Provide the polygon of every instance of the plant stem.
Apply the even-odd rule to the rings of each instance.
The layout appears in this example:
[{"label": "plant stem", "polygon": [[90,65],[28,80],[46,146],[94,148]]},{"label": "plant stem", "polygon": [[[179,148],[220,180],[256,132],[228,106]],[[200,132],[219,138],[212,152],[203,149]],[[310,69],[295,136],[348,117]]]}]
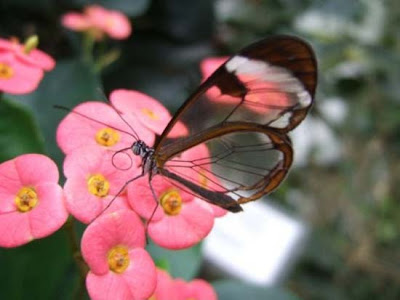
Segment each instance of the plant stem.
[{"label": "plant stem", "polygon": [[89,269],[82,256],[79,248],[79,244],[76,232],[74,226],[74,221],[72,217],[70,216],[64,226],[64,230],[65,229],[67,233],[72,254],[75,261],[78,267],[80,276],[82,280],[85,280],[87,274],[89,270]]}]

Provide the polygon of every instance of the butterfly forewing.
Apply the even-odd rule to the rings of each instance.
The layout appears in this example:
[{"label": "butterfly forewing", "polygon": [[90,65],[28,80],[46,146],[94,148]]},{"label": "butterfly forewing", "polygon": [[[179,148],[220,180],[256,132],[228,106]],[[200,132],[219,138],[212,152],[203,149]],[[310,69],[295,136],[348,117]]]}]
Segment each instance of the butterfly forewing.
[{"label": "butterfly forewing", "polygon": [[[200,186],[201,190],[191,184],[190,189],[210,202],[215,203],[216,196],[211,193],[227,195],[239,203],[255,200],[272,191],[284,178],[292,162],[292,150],[290,140],[286,134],[302,121],[312,105],[317,78],[317,68],[314,54],[309,45],[296,37],[280,36],[270,39],[266,39],[249,46],[233,56],[215,71],[183,105],[166,128],[155,147],[155,157],[158,168],[183,178],[182,182],[193,182]],[[209,153],[193,155],[193,149],[201,146],[207,148]],[[186,124],[186,130],[177,138],[177,122]],[[205,186],[200,180],[209,182]],[[226,204],[216,203],[222,207]]]},{"label": "butterfly forewing", "polygon": [[181,120],[188,128],[188,132],[179,140],[182,141],[222,123],[234,121],[243,121],[270,127],[282,132],[287,132],[299,124],[312,104],[317,80],[317,67],[313,51],[306,43],[298,38],[283,36],[263,40],[251,45],[232,57],[201,85],[197,91],[188,99],[175,115],[165,130],[161,139],[155,147],[157,151],[167,151],[168,144],[175,143],[176,139],[170,139],[176,123]]}]

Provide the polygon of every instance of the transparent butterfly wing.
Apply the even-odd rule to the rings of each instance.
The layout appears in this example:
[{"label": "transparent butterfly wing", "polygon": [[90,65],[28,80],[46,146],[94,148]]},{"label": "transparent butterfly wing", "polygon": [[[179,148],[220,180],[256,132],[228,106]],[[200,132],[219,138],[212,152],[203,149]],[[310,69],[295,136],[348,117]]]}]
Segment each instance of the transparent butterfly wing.
[{"label": "transparent butterfly wing", "polygon": [[[285,36],[280,36],[270,39],[266,39],[249,46],[232,57],[216,70],[182,106],[168,125],[155,147],[155,157],[158,168],[166,170],[201,185],[194,177],[208,174],[209,182],[217,181],[205,187],[211,192],[229,195],[239,203],[255,200],[273,190],[283,180],[292,161],[292,150],[290,141],[286,133],[294,128],[303,120],[313,103],[315,88],[317,80],[317,67],[314,53],[308,44],[297,38]],[[204,143],[211,153],[203,159],[203,164],[199,165],[200,157],[190,157],[185,153]],[[176,136],[178,122],[186,125],[187,131],[179,137]],[[206,198],[211,194],[203,193],[201,197]]]}]

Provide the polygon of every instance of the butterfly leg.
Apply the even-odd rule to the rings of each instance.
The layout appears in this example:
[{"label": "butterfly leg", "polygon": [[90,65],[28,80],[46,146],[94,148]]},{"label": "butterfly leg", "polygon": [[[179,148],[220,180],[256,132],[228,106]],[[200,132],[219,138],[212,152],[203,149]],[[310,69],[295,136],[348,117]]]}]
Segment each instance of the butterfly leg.
[{"label": "butterfly leg", "polygon": [[[147,234],[148,225],[151,221],[154,216],[155,213],[159,205],[159,202],[157,196],[151,183],[152,176],[149,173],[149,181],[148,179],[149,187],[150,189],[154,199],[156,203],[156,205],[150,216],[147,220],[145,226],[145,231]],[[148,245],[148,242],[149,244],[147,235],[146,236],[146,241]]]},{"label": "butterfly leg", "polygon": [[93,220],[88,224],[90,224],[106,211],[111,205],[114,201],[124,190],[128,185],[139,178],[144,176],[144,172],[141,173],[141,174],[131,179],[126,182],[125,183],[120,189],[117,193],[107,205]]}]

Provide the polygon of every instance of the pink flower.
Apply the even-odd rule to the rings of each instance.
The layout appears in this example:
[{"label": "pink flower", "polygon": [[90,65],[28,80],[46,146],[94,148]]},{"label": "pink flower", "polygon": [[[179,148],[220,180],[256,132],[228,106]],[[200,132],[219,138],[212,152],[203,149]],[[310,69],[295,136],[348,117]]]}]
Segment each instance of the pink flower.
[{"label": "pink flower", "polygon": [[180,300],[180,298],[178,298],[179,292],[175,287],[175,283],[173,279],[171,277],[166,271],[159,269],[157,269],[157,283],[156,288],[153,294],[149,299],[150,300]]},{"label": "pink flower", "polygon": [[71,214],[80,221],[84,223],[88,223],[92,221],[101,214],[111,201],[113,201],[109,208],[105,211],[109,212],[121,209],[129,209],[125,195],[125,191],[121,190],[128,180],[139,174],[140,170],[132,161],[131,156],[119,155],[112,156],[114,152],[94,146],[87,146],[79,149],[69,154],[64,161],[64,174],[67,179],[64,188],[66,199],[66,207]]},{"label": "pink flower", "polygon": [[[277,108],[291,106],[291,101],[286,93],[281,91],[278,84],[273,82],[263,80],[263,74],[252,73],[245,71],[240,74],[236,74],[237,77],[250,92],[246,94],[245,101],[243,106],[250,110],[259,114],[264,114],[276,110]],[[242,99],[239,97],[233,97],[228,95],[222,94],[218,87],[215,86],[207,90],[206,94],[210,100],[221,103],[235,105],[239,104]],[[203,80],[205,80],[229,58],[225,57],[222,57],[220,58],[208,58],[203,60],[200,66],[203,76]]]},{"label": "pink flower", "polygon": [[[26,45],[22,45],[15,41],[11,41],[0,39],[0,91],[1,91],[13,94],[23,94],[32,92],[37,88],[44,75],[44,71],[48,71],[54,68],[55,63],[53,59],[42,51],[35,49],[30,49],[26,51]],[[29,47],[35,47],[35,45]]]},{"label": "pink flower", "polygon": [[[152,179],[151,184],[158,199],[154,199],[148,183],[148,177],[146,176],[135,181],[135,183],[128,186],[128,200],[131,206],[137,213],[150,222],[148,225],[148,233],[154,242],[162,247],[170,249],[180,249],[190,247],[197,243],[207,235],[211,231],[214,220],[213,212],[206,203],[174,185],[164,177],[160,176],[156,176]],[[157,200],[159,204],[157,207]]]},{"label": "pink flower", "polygon": [[182,299],[182,300],[186,299],[207,300],[217,300],[218,298],[216,293],[211,285],[207,282],[201,279],[196,279],[190,282],[186,282],[180,278],[175,281],[175,287],[178,291],[180,295],[178,299]]},{"label": "pink flower", "polygon": [[[59,146],[66,155],[83,146],[91,145],[95,145],[100,148],[105,148],[117,151],[131,146],[135,140],[134,133],[130,126],[133,128],[148,145],[153,145],[155,137],[154,134],[143,126],[133,116],[127,115],[119,115],[111,106],[101,102],[84,102],[73,109],[60,123],[57,129],[56,138]],[[139,163],[139,158],[136,158],[136,162]]]},{"label": "pink flower", "polygon": [[[204,188],[214,191],[223,191],[225,189],[221,182],[214,174],[211,169],[212,161],[208,147],[204,143],[191,148],[190,148],[166,163],[166,167],[183,178],[195,183]],[[209,206],[215,217],[219,217],[224,216],[227,212],[226,210],[218,206],[208,203]],[[175,166],[179,165],[179,167]]]},{"label": "pink flower", "polygon": [[86,7],[83,14],[75,13],[74,12],[66,13],[62,18],[62,24],[69,29],[76,31],[86,31],[94,35],[97,39],[101,39],[105,33],[112,38],[117,39],[126,39],[130,35],[132,30],[129,20],[125,15],[118,11],[112,10],[108,10],[98,5],[91,5]]},{"label": "pink flower", "polygon": [[[0,53],[13,53],[19,61],[28,65],[42,69],[45,71],[51,71],[55,66],[55,60],[50,56],[44,52],[36,48],[39,39],[35,36],[31,36],[33,37],[28,38],[25,44],[21,44],[15,39],[10,40],[0,39]],[[32,44],[34,45],[30,45],[32,40]]]},{"label": "pink flower", "polygon": [[[161,135],[163,131],[171,119],[171,115],[167,109],[159,102],[153,98],[147,95],[137,91],[120,89],[113,91],[110,95],[110,101],[116,108],[116,109],[125,114],[132,114],[146,127],[158,135]],[[188,130],[182,122],[178,121],[175,125],[172,132],[168,136],[173,137],[183,136],[188,134]]]},{"label": "pink flower", "polygon": [[123,210],[101,216],[88,226],[83,235],[81,243],[82,254],[90,269],[86,279],[86,285],[89,294],[92,300],[103,299],[113,299],[117,300],[128,299],[146,299],[151,296],[155,288],[157,275],[155,266],[149,254],[144,250],[145,242],[145,232],[144,227],[140,219],[133,211]]},{"label": "pink flower", "polygon": [[57,167],[54,162],[44,155],[36,154],[26,154],[0,164],[0,247],[15,247],[28,243],[34,239],[46,237],[60,228],[65,222],[68,216],[64,203],[63,191],[58,184],[59,175]]}]

